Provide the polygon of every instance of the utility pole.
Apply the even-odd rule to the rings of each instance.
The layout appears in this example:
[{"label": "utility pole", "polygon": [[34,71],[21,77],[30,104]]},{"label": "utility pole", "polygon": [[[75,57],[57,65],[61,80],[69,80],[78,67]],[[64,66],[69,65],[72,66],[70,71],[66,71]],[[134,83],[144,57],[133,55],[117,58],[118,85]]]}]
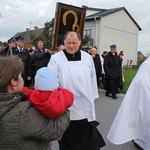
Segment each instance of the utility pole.
[{"label": "utility pole", "polygon": [[30,31],[31,29],[31,19],[30,21]]},{"label": "utility pole", "polygon": [[1,11],[0,13],[0,19],[1,17]]},{"label": "utility pole", "polygon": [[2,15],[0,11],[0,24],[1,26]]}]

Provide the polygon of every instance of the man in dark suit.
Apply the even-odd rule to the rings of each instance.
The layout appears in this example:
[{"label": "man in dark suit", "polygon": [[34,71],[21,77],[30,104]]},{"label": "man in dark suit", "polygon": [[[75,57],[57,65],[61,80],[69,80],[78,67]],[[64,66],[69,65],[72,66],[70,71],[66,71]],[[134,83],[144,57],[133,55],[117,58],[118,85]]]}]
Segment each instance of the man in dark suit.
[{"label": "man in dark suit", "polygon": [[37,48],[34,52],[35,64],[36,71],[41,68],[44,67],[46,67],[50,59],[51,55],[52,54],[50,54],[48,49],[44,49],[44,43],[41,41],[40,40],[37,44]]},{"label": "man in dark suit", "polygon": [[10,38],[8,41],[8,46],[5,50],[7,55],[13,55],[13,49],[17,48],[16,47],[16,40],[14,38]]},{"label": "man in dark suit", "polygon": [[5,50],[4,43],[0,41],[0,56],[5,56],[6,54]]},{"label": "man in dark suit", "polygon": [[92,49],[91,47],[91,55],[93,59],[95,67],[97,81],[97,85],[100,86],[100,81],[102,78],[102,69],[100,57],[98,53],[97,54],[97,50],[94,46]]},{"label": "man in dark suit", "polygon": [[116,89],[118,85],[118,80],[120,73],[120,64],[119,59],[116,53],[117,52],[116,49],[116,45],[114,44],[110,46],[111,51],[106,55],[108,56],[105,56],[104,61],[104,68],[106,80],[106,92],[105,96],[111,97],[110,93],[112,94],[112,98],[114,99],[119,98],[116,95]]},{"label": "man in dark suit", "polygon": [[20,57],[24,64],[24,70],[22,74],[22,75],[24,82],[24,86],[28,86],[27,84],[27,80],[31,80],[31,56],[30,58],[28,50],[24,48],[25,43],[24,38],[23,36],[20,36],[16,38],[16,47],[17,48],[13,49],[13,55],[18,55],[16,56]]}]

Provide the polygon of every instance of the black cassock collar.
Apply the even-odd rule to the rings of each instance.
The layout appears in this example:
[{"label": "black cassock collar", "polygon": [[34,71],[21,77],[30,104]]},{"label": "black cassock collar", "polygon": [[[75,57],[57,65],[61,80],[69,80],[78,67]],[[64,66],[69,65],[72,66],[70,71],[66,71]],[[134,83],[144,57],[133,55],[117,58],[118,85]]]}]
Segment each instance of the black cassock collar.
[{"label": "black cassock collar", "polygon": [[65,50],[63,50],[64,53],[68,60],[69,61],[77,61],[81,60],[81,51],[79,50],[75,53],[74,54],[70,54]]}]

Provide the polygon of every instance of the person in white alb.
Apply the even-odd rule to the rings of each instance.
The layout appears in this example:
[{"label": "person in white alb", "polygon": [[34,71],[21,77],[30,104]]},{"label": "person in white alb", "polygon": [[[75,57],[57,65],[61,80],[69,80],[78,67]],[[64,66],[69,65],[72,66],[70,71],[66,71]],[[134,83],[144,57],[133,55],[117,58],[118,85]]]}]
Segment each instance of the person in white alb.
[{"label": "person in white alb", "polygon": [[122,144],[130,141],[133,140],[134,144],[139,146],[142,149],[146,150],[150,150],[150,119],[149,115],[150,109],[150,57],[142,63],[127,92],[125,96],[117,114],[115,118],[107,136],[110,142],[111,142],[118,145],[118,144]]},{"label": "person in white alb", "polygon": [[79,33],[75,32],[67,32],[64,37],[64,41],[65,49],[53,55],[52,56],[48,65],[49,66],[54,68],[58,77],[59,81],[60,87],[66,88],[71,91],[74,95],[74,102],[70,109],[70,116],[71,120],[70,125],[62,137],[59,141],[60,150],[81,150],[79,149],[86,150],[99,150],[105,143],[101,135],[96,127],[99,123],[96,121],[94,100],[99,97],[98,92],[94,63],[92,57],[87,53],[79,49],[81,42],[81,38]]}]

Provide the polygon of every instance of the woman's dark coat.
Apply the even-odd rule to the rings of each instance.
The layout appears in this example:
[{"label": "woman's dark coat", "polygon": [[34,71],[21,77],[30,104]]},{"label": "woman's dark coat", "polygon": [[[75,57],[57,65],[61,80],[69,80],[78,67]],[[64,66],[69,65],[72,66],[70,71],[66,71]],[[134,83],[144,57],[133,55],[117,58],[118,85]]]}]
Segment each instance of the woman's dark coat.
[{"label": "woman's dark coat", "polygon": [[50,149],[49,144],[49,142],[57,139],[61,137],[69,125],[69,110],[65,110],[67,111],[61,116],[57,118],[53,119],[49,119],[45,117],[29,102],[24,102],[23,100],[27,98],[23,93],[19,92],[18,93],[8,94],[4,93],[6,94],[1,93],[0,96],[0,150],[46,150]]}]

